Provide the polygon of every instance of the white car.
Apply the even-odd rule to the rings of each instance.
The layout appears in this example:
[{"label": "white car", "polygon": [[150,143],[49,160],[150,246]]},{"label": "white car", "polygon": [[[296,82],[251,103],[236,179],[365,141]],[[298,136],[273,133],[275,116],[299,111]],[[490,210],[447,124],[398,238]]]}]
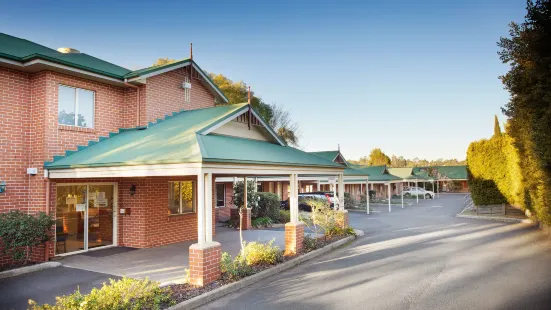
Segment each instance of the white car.
[{"label": "white car", "polygon": [[424,197],[427,199],[433,199],[435,195],[435,193],[431,191],[428,191],[422,188],[418,187],[409,187],[411,188],[406,188],[402,193],[404,197],[413,196],[417,196]]}]

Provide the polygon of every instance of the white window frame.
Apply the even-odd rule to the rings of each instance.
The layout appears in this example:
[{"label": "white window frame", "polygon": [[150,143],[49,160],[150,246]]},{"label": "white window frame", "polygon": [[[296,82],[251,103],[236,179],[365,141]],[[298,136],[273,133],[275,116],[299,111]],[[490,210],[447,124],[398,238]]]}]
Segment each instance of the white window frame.
[{"label": "white window frame", "polygon": [[[58,84],[58,124],[60,125],[76,127],[94,129],[95,123],[95,91],[89,89],[81,88],[63,84]],[[74,124],[72,125],[63,124],[59,123],[59,91],[60,87],[65,87],[75,89],[75,95],[74,112],[75,110]],[[78,91],[79,89],[92,92],[93,96],[92,115],[92,123],[90,127],[88,127],[78,126],[78,108],[79,104],[78,97]]]},{"label": "white window frame", "polygon": [[170,214],[168,215],[171,216],[176,216],[184,214],[191,214],[196,213],[197,208],[196,204],[197,186],[195,181],[193,180],[181,180],[177,181],[170,181],[168,182],[169,186],[169,192],[167,193],[169,198],[170,198],[170,190],[174,190],[171,184],[176,182],[178,183],[187,182],[191,182],[192,184],[192,196],[193,194],[192,201],[192,211],[186,211],[184,212],[182,207],[181,190],[181,184],[179,185],[180,191],[179,198],[179,206],[178,213]]}]

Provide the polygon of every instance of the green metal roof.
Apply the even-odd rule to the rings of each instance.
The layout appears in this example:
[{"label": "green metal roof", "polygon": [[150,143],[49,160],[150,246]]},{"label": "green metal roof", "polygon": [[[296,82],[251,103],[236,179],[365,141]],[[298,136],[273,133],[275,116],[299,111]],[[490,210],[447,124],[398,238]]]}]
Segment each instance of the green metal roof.
[{"label": "green metal roof", "polygon": [[[82,53],[61,53],[56,50],[47,47],[27,40],[8,35],[0,32],[0,57],[2,57],[24,63],[36,59],[41,59],[87,71],[118,79],[122,81],[129,78],[133,78],[183,64],[190,63],[191,59],[186,59],[161,66],[154,66],[133,71],[92,56]],[[222,94],[223,99],[228,100],[223,93],[197,64],[198,63],[192,62],[203,74],[211,85],[218,93]]]},{"label": "green metal roof", "polygon": [[[349,174],[348,174],[346,169],[344,175],[349,175],[355,176],[360,175],[368,175],[369,182],[395,181],[401,180],[402,179],[388,173],[386,166],[371,166],[355,165],[351,165],[351,169],[355,171],[349,171]],[[356,172],[356,174],[352,173]]]},{"label": "green metal roof", "polygon": [[263,164],[280,164],[296,166],[318,166],[336,168],[343,168],[342,165],[333,162],[288,146],[282,146],[270,142],[241,138],[211,134],[198,137],[201,148],[203,157],[203,161],[212,162],[231,162]]},{"label": "green metal roof", "polygon": [[111,77],[122,79],[122,77],[132,71],[122,67],[83,53],[61,53],[56,50],[52,49],[27,40],[0,33],[0,57],[4,57],[15,61],[25,62],[39,58],[57,63],[62,64]]},{"label": "green metal roof", "polygon": [[309,153],[323,158],[327,160],[333,161],[337,156],[339,153],[339,151],[320,151],[318,152],[309,152]]},{"label": "green metal roof", "polygon": [[439,176],[439,179],[463,180],[467,180],[467,167],[464,165],[460,166],[437,166],[436,168],[438,172]]},{"label": "green metal roof", "polygon": [[426,177],[420,174],[416,174],[414,173],[414,169],[411,167],[406,167],[402,168],[388,168],[389,173],[402,179],[407,180],[419,180],[417,179],[425,180],[430,178]]},{"label": "green metal roof", "polygon": [[45,169],[61,169],[81,167],[98,167],[201,162],[261,163],[268,164],[311,166],[338,168],[343,168],[340,164],[334,163],[291,147],[260,141],[211,134],[207,135],[201,135],[204,130],[227,119],[231,119],[250,107],[246,104],[236,104],[196,110],[178,112],[154,124],[150,124],[147,129],[123,129],[116,133],[112,133],[109,138],[105,137],[101,138],[99,142],[92,141],[86,146],[79,146],[77,151],[67,151],[65,156],[56,156],[53,162],[45,163]]}]

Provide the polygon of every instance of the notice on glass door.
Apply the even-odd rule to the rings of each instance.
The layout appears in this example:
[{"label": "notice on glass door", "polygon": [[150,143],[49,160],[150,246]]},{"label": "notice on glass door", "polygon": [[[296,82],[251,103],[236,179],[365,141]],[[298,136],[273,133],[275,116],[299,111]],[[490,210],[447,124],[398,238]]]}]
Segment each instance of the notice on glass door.
[{"label": "notice on glass door", "polygon": [[66,197],[66,204],[68,205],[72,205],[77,203],[77,197]]},{"label": "notice on glass door", "polygon": [[85,211],[86,204],[76,204],[76,210],[77,212],[81,212]]},{"label": "notice on glass door", "polygon": [[97,195],[96,192],[92,192],[90,193],[89,194],[89,199],[92,200],[96,200]]}]

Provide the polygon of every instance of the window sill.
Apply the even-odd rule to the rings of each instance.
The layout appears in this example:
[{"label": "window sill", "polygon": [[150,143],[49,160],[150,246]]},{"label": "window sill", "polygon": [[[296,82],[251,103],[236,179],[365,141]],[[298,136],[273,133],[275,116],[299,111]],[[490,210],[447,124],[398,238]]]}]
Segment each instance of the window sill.
[{"label": "window sill", "polygon": [[170,214],[168,215],[169,219],[171,217],[176,217],[188,215],[196,214],[196,212],[188,212],[184,213],[174,214]]},{"label": "window sill", "polygon": [[69,131],[84,132],[89,133],[93,133],[96,131],[92,128],[90,128],[74,126],[64,125],[58,124],[58,129],[60,130]]}]

